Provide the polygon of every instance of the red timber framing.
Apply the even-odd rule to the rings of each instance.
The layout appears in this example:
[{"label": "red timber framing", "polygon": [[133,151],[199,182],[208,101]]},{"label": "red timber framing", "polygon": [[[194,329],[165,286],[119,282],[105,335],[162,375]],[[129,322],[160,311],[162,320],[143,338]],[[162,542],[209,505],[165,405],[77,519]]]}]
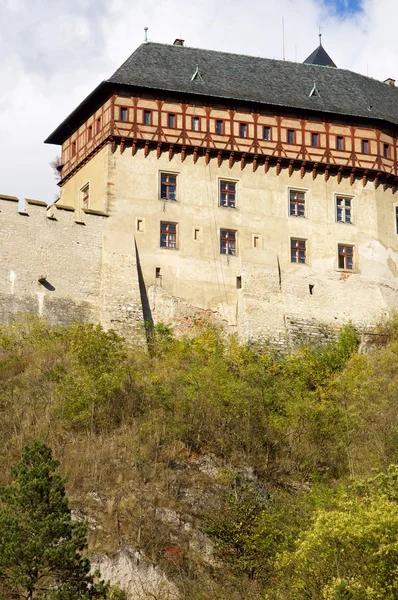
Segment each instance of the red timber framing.
[{"label": "red timber framing", "polygon": [[[125,93],[112,96],[64,142],[62,149],[62,175],[61,186],[106,143],[111,143],[113,152],[118,148],[122,152],[130,147],[133,156],[139,148],[144,148],[144,157],[154,150],[158,158],[163,152],[167,152],[170,159],[176,154],[180,154],[182,162],[191,154],[195,163],[199,156],[204,156],[207,163],[214,158],[219,166],[226,159],[230,167],[237,161],[243,170],[250,163],[254,171],[263,164],[265,174],[271,166],[276,166],[277,175],[285,167],[291,176],[294,171],[299,171],[302,178],[308,172],[314,177],[323,172],[326,180],[333,174],[337,174],[338,183],[346,176],[352,185],[359,178],[365,186],[368,180],[395,190],[398,180],[397,149],[397,137],[383,130],[361,124],[353,125],[341,119],[322,120],[310,115],[293,115],[262,111],[257,107],[256,111],[213,106],[208,104],[179,102],[173,100],[142,97]],[[121,120],[120,107],[127,108],[127,120]],[[174,127],[169,127],[168,115],[175,115]],[[289,143],[288,130],[295,131],[293,143]],[[223,122],[222,133],[216,131],[216,122]],[[363,153],[363,140],[368,140],[368,153]],[[264,126],[270,129],[269,139],[264,139]],[[317,134],[318,145],[312,146],[312,134]],[[194,118],[199,119],[200,127],[193,129]],[[384,150],[386,144],[389,150],[386,157]],[[149,111],[150,119],[144,117]],[[240,130],[241,123],[247,127]],[[242,130],[246,135],[240,137]]]}]

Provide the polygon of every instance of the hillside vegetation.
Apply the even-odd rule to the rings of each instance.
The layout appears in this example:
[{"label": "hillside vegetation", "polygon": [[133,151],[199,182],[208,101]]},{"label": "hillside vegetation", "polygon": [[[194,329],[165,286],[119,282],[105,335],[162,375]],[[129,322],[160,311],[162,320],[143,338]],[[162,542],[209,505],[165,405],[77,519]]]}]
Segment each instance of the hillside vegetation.
[{"label": "hillside vegetation", "polygon": [[235,338],[225,338],[214,328],[200,328],[192,339],[174,339],[167,327],[157,326],[149,349],[129,346],[113,332],[105,332],[99,327],[76,324],[66,327],[50,327],[40,319],[24,318],[13,325],[0,327],[0,486],[8,485],[10,464],[18,463],[23,447],[37,438],[52,448],[67,479],[67,493],[76,513],[89,519],[89,556],[101,552],[112,553],[127,546],[139,549],[159,566],[179,588],[181,600],[297,600],[392,600],[398,596],[398,404],[398,318],[384,325],[382,341],[367,354],[358,354],[356,331],[347,326],[335,341],[323,346],[305,346],[282,356],[273,350],[239,345]]}]

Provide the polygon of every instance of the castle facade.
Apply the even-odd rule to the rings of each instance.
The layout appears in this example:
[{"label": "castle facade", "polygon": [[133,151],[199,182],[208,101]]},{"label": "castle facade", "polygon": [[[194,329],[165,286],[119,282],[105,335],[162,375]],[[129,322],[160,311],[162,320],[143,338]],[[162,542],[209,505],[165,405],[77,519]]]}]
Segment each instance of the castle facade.
[{"label": "castle facade", "polygon": [[163,322],[185,332],[198,319],[220,323],[246,341],[269,339],[284,345],[352,321],[359,329],[368,330],[383,316],[397,309],[398,222],[397,163],[398,93],[393,81],[381,82],[335,67],[322,45],[302,64],[188,48],[179,39],[172,45],[146,43],[139,47],[109,80],[102,82],[45,141],[62,145],[60,199],[49,208],[30,200],[19,214],[13,198],[0,196],[0,237],[3,247],[0,320],[7,320],[19,310],[41,313],[56,323],[77,318],[115,328],[128,337],[143,337],[144,323]]}]

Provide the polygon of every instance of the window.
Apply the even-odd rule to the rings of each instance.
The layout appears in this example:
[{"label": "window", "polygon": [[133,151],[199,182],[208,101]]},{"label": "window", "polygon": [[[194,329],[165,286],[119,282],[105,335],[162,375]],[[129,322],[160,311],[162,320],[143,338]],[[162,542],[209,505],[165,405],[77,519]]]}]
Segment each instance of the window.
[{"label": "window", "polygon": [[200,121],[199,117],[194,116],[193,118],[192,116],[192,130],[195,131],[200,131]]},{"label": "window", "polygon": [[96,124],[96,133],[99,133],[101,129],[101,117],[99,117],[98,119],[97,117]]},{"label": "window", "polygon": [[362,153],[364,154],[368,154],[369,152],[369,141],[367,140],[362,140]]},{"label": "window", "polygon": [[243,138],[246,138],[247,136],[247,124],[243,123],[240,123],[239,126],[239,136]]},{"label": "window", "polygon": [[351,223],[352,199],[338,196],[336,198],[336,221],[339,222]]},{"label": "window", "polygon": [[161,173],[161,193],[160,198],[164,200],[177,200],[177,175],[165,173]]},{"label": "window", "polygon": [[339,269],[353,270],[353,252],[354,248],[353,246],[338,244],[338,265]]},{"label": "window", "polygon": [[261,243],[261,239],[259,235],[253,235],[252,238],[253,248],[260,248]]},{"label": "window", "polygon": [[152,121],[152,112],[149,110],[144,110],[144,124],[147,125],[151,125]]},{"label": "window", "polygon": [[339,150],[343,151],[344,149],[344,140],[343,136],[337,136],[336,139],[336,149]]},{"label": "window", "polygon": [[319,145],[319,134],[317,133],[311,133],[311,145],[314,147],[318,147]]},{"label": "window", "polygon": [[226,181],[220,181],[220,189],[219,187],[220,195],[220,206],[228,207],[232,208],[236,208],[236,182]]},{"label": "window", "polygon": [[398,233],[398,206],[396,206],[395,209],[395,231],[397,235]]},{"label": "window", "polygon": [[306,240],[301,239],[297,239],[291,238],[291,263],[297,263],[306,264]]},{"label": "window", "polygon": [[295,142],[295,131],[290,129],[288,130],[287,131],[287,142],[290,144],[294,144]]},{"label": "window", "polygon": [[305,217],[305,191],[289,190],[289,203],[290,201],[289,212],[290,216]]},{"label": "window", "polygon": [[267,141],[270,141],[271,139],[271,128],[268,126],[264,126],[263,129],[263,139]]},{"label": "window", "polygon": [[120,107],[120,121],[127,121],[128,119],[128,109],[124,107]]},{"label": "window", "polygon": [[224,127],[223,126],[224,124],[222,120],[216,120],[215,126],[215,130],[216,134],[220,135],[224,135],[223,134]]},{"label": "window", "polygon": [[76,141],[74,141],[73,143],[72,141],[71,153],[72,157],[75,156],[77,147]]},{"label": "window", "polygon": [[236,279],[236,287],[237,289],[241,289],[242,287],[242,278],[241,276],[237,276]]},{"label": "window", "polygon": [[90,188],[89,183],[86,183],[80,190],[81,207],[84,209],[88,209],[89,208],[90,194]]},{"label": "window", "polygon": [[168,127],[171,128],[175,128],[176,124],[176,115],[172,113],[169,113],[168,116]]},{"label": "window", "polygon": [[137,218],[136,223],[136,227],[137,231],[143,232],[144,230],[144,220],[141,218]]},{"label": "window", "polygon": [[220,254],[232,255],[232,256],[236,255],[236,231],[221,229],[220,234]]},{"label": "window", "polygon": [[383,145],[383,156],[386,158],[390,157],[389,156],[389,144],[385,143]]},{"label": "window", "polygon": [[160,227],[160,246],[164,248],[168,248],[175,249],[177,248],[177,224],[168,222],[161,222]]},{"label": "window", "polygon": [[90,125],[87,130],[87,136],[89,142],[92,138],[92,134],[93,130],[92,125]]}]

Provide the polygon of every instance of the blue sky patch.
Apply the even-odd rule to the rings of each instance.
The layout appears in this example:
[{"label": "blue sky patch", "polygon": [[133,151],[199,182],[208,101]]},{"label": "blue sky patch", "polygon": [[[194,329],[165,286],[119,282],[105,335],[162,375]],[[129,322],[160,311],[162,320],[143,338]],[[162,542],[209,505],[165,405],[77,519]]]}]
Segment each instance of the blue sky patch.
[{"label": "blue sky patch", "polygon": [[362,11],[362,0],[328,0],[325,2],[327,9],[332,8],[333,12],[339,13],[344,16]]}]

